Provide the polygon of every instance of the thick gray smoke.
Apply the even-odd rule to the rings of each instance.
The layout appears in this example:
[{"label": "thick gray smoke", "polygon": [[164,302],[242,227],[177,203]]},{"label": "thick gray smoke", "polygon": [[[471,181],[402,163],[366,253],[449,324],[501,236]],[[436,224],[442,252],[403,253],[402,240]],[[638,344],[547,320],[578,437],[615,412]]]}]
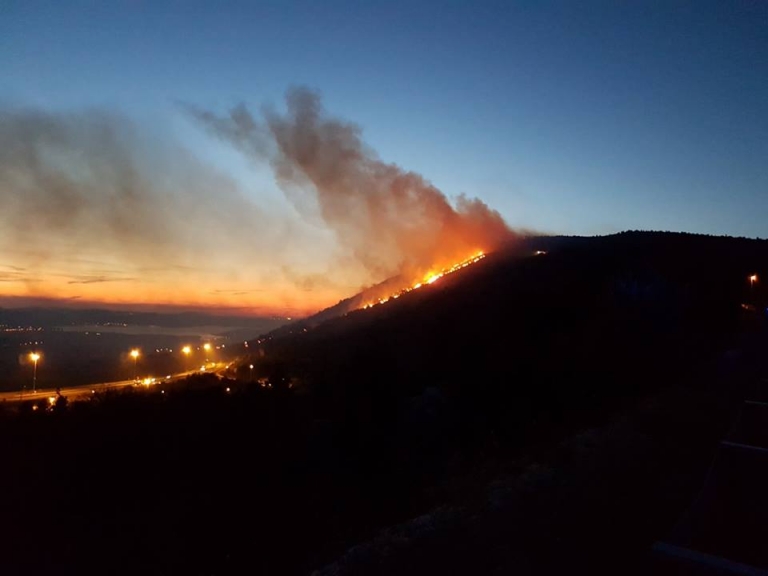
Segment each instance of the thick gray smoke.
[{"label": "thick gray smoke", "polygon": [[238,306],[245,300],[265,302],[263,306],[307,311],[350,295],[362,287],[400,273],[414,273],[462,259],[478,250],[490,250],[512,236],[501,217],[478,200],[460,197],[453,206],[441,192],[417,174],[383,162],[362,142],[358,126],[326,116],[317,94],[301,88],[288,92],[286,114],[267,109],[257,119],[242,105],[224,116],[186,107],[209,132],[257,162],[268,162],[280,187],[299,215],[259,207],[244,195],[234,181],[204,163],[166,135],[148,133],[122,116],[97,110],[68,114],[19,109],[0,109],[0,296],[39,296],[63,298],[118,298],[122,301],[168,302]]},{"label": "thick gray smoke", "polygon": [[280,186],[299,211],[311,218],[318,209],[323,222],[334,231],[342,246],[378,280],[402,271],[444,264],[465,257],[479,249],[490,250],[511,238],[512,233],[499,214],[477,199],[460,197],[453,206],[440,191],[419,175],[381,161],[361,140],[360,130],[356,125],[330,117],[324,112],[318,94],[303,88],[288,91],[286,115],[267,108],[261,118],[255,118],[244,105],[235,108],[225,117],[190,107],[191,113],[213,134],[232,144],[253,160],[270,162]]},{"label": "thick gray smoke", "polygon": [[[174,269],[182,273],[186,270],[217,270],[217,263],[244,258],[258,241],[270,242],[278,258],[280,253],[281,224],[269,218],[243,197],[232,180],[204,165],[181,147],[163,139],[148,137],[122,116],[97,111],[72,114],[0,109],[0,245],[5,283],[26,281],[31,295],[40,287],[42,276],[48,283],[52,272],[60,271],[68,284],[126,281],[138,273],[151,282],[153,272],[166,277]],[[231,272],[237,268],[218,266]]]}]

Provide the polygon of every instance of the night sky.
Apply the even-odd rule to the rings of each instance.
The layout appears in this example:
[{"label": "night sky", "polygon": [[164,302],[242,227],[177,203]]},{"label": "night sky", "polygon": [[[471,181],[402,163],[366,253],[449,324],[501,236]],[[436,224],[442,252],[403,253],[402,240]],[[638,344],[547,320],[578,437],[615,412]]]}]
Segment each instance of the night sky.
[{"label": "night sky", "polygon": [[[225,118],[242,103],[258,121],[267,105],[283,115],[286,91],[301,85],[314,92],[328,116],[357,124],[369,155],[419,174],[453,201],[462,193],[497,210],[511,227],[560,234],[605,234],[628,229],[667,230],[754,237],[768,237],[768,3],[762,2],[255,2],[9,2],[0,4],[0,144],[10,151],[0,158],[0,295],[112,302],[142,302],[304,312],[327,305],[392,272],[389,261],[376,268],[360,262],[359,245],[339,245],[338,234],[321,217],[296,209],[295,190],[280,186],[273,168],[208,130],[189,113],[190,109]],[[89,222],[112,219],[113,200],[93,210],[104,188],[119,189],[127,179],[148,197],[167,195],[137,222],[123,217],[88,233]],[[155,213],[172,211],[175,204],[189,206],[166,224]],[[42,155],[47,172],[36,173],[41,158],[18,160],[31,149]],[[53,172],[67,174],[67,185],[51,184]],[[131,193],[130,215],[142,200]],[[52,186],[61,191],[53,201],[45,195]],[[70,206],[80,206],[67,221]]]}]

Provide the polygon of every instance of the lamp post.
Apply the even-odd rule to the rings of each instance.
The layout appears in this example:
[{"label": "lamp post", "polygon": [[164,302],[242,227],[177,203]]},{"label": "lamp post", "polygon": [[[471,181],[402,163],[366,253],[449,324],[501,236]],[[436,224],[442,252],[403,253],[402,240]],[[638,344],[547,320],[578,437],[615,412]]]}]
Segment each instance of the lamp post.
[{"label": "lamp post", "polygon": [[133,379],[136,380],[137,378],[137,361],[140,354],[139,350],[137,349],[132,349],[130,353],[130,355],[134,360],[134,372]]},{"label": "lamp post", "polygon": [[33,395],[36,391],[36,378],[37,364],[41,356],[38,352],[33,352],[28,356],[33,362]]},{"label": "lamp post", "polygon": [[205,351],[205,363],[207,364],[209,361],[209,353],[211,349],[211,345],[210,343],[206,343],[202,346]]},{"label": "lamp post", "polygon": [[253,379],[253,371],[254,365],[252,364],[249,365],[250,375],[250,380],[252,383]]},{"label": "lamp post", "polygon": [[754,304],[754,287],[755,285],[758,281],[758,276],[757,274],[753,274],[749,276],[750,288],[750,298],[753,302]]},{"label": "lamp post", "polygon": [[189,345],[185,345],[182,349],[182,353],[183,353],[185,357],[185,361],[184,368],[185,366],[185,371],[189,371],[189,357],[191,353],[191,348]]}]

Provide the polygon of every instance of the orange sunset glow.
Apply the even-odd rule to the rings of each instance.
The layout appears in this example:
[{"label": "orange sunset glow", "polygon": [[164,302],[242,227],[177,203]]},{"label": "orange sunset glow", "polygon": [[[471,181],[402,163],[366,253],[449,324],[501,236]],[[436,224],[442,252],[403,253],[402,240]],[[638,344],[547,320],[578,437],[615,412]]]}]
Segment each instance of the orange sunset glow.
[{"label": "orange sunset glow", "polygon": [[333,288],[324,288],[304,290],[289,282],[273,282],[267,289],[255,290],[256,282],[251,283],[246,278],[236,283],[222,284],[216,276],[206,278],[200,273],[188,276],[176,274],[173,279],[161,274],[153,278],[123,280],[119,278],[112,280],[103,278],[80,282],[54,276],[43,277],[32,283],[25,281],[7,281],[2,284],[2,296],[26,299],[49,299],[77,305],[134,305],[138,303],[147,307],[168,306],[186,308],[201,308],[232,309],[244,314],[307,314],[328,305],[347,295]]},{"label": "orange sunset glow", "polygon": [[[13,274],[7,273],[9,277],[2,285],[2,296],[23,299],[47,299],[78,306],[99,305],[133,306],[137,303],[149,308],[163,306],[197,309],[231,310],[246,314],[284,314],[298,316],[310,314],[351,295],[365,287],[364,276],[359,275],[346,286],[308,282],[298,283],[277,278],[261,289],[254,288],[260,285],[259,278],[244,276],[225,283],[219,275],[202,270],[190,271],[155,271],[142,277],[138,273],[129,277],[102,275],[67,275],[54,270],[46,275],[44,270],[33,278],[21,278],[17,268],[17,279],[13,280]],[[484,252],[480,251],[451,265],[431,268],[426,272],[404,276],[405,287],[364,304],[365,308],[381,303],[410,291],[436,282],[444,276],[466,267],[485,257]]]},{"label": "orange sunset glow", "polygon": [[[159,138],[118,114],[58,113],[29,110],[16,112],[5,119],[6,146],[0,146],[0,192],[15,201],[6,202],[0,216],[0,306],[46,299],[72,306],[99,304],[107,306],[207,308],[249,314],[306,315],[393,277],[402,278],[409,286],[432,282],[477,251],[496,248],[514,236],[500,215],[475,197],[449,198],[424,177],[383,161],[364,144],[355,125],[325,113],[318,93],[297,87],[286,94],[284,114],[253,115],[245,106],[222,113],[186,106],[186,121],[208,139],[211,148],[239,156],[261,171],[264,179],[251,181],[251,174],[234,176],[190,152],[170,135]],[[266,195],[261,187],[278,188]]]}]

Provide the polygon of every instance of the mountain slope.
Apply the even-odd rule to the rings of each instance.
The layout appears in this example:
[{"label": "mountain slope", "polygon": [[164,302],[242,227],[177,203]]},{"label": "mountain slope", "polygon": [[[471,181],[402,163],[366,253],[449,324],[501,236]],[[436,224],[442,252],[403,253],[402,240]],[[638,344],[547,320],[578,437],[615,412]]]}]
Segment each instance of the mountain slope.
[{"label": "mountain slope", "polygon": [[[602,238],[538,238],[518,248],[494,254],[455,275],[391,302],[325,321],[314,327],[291,327],[262,343],[263,355],[255,359],[261,375],[279,385],[289,382],[310,397],[342,458],[339,464],[386,502],[387,517],[400,519],[363,546],[353,548],[327,569],[332,574],[419,574],[437,566],[477,573],[539,573],[525,568],[527,561],[547,574],[579,567],[588,573],[641,571],[641,556],[688,504],[707,465],[721,425],[729,419],[730,400],[749,377],[752,363],[745,342],[765,331],[765,292],[762,283],[752,286],[748,277],[768,278],[768,242],[664,233],[626,233]],[[517,534],[515,542],[502,535]]]},{"label": "mountain slope", "polygon": [[[487,388],[524,387],[541,391],[534,396],[551,397],[545,391],[556,388],[571,400],[589,393],[590,385],[566,392],[561,385],[575,375],[588,376],[593,386],[612,386],[619,381],[624,389],[647,385],[646,379],[662,372],[684,369],[687,359],[709,354],[727,332],[739,327],[743,304],[762,295],[762,286],[750,287],[747,278],[768,262],[768,242],[664,233],[629,233],[599,238],[540,238],[518,248],[493,254],[477,264],[394,301],[321,322],[290,325],[269,335],[263,346],[264,358],[258,361],[266,376],[272,368],[310,383],[345,387],[362,378],[410,394],[432,385],[459,393]],[[532,247],[549,251],[546,255],[533,256]]]}]

